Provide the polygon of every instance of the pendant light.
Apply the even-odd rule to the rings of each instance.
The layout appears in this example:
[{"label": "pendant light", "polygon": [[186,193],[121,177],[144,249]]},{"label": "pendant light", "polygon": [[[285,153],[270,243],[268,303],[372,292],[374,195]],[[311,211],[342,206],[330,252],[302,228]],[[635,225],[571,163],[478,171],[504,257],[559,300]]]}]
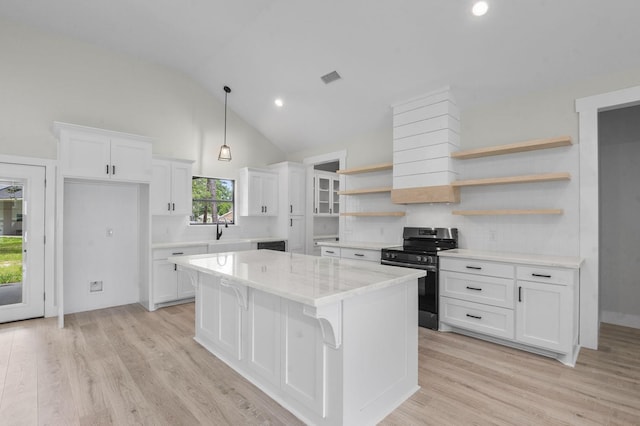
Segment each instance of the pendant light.
[{"label": "pendant light", "polygon": [[231,156],[230,147],[226,143],[226,138],[227,116],[227,95],[232,91],[228,86],[224,86],[223,88],[225,92],[225,103],[224,126],[224,134],[223,145],[221,146],[218,158],[219,161],[231,161]]}]

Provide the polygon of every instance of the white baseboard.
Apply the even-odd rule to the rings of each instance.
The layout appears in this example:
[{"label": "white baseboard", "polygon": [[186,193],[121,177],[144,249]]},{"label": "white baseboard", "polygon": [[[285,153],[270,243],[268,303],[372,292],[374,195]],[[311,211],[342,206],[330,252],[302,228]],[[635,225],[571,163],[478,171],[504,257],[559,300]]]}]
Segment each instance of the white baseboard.
[{"label": "white baseboard", "polygon": [[616,312],[602,311],[600,317],[601,322],[617,325],[635,328],[640,328],[640,315],[627,314]]}]

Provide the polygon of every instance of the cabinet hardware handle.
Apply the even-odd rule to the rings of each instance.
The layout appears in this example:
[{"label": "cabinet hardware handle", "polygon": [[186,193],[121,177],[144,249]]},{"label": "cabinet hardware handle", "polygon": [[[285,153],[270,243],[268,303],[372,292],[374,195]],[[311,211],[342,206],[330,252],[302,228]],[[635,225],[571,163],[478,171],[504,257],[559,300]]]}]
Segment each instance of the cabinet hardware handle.
[{"label": "cabinet hardware handle", "polygon": [[315,209],[315,213],[318,213],[318,209],[316,207]]},{"label": "cabinet hardware handle", "polygon": [[364,254],[358,253],[354,253],[354,255],[360,257],[364,257]]},{"label": "cabinet hardware handle", "polygon": [[174,271],[177,271],[177,264],[174,264]]},{"label": "cabinet hardware handle", "polygon": [[115,165],[112,165],[112,175],[115,175],[116,174],[116,170]]},{"label": "cabinet hardware handle", "polygon": [[183,252],[173,252],[172,255],[182,255],[185,253]]},{"label": "cabinet hardware handle", "polygon": [[265,213],[267,213],[267,206],[265,206],[265,207],[264,210],[265,208]]},{"label": "cabinet hardware handle", "polygon": [[293,207],[291,203],[290,205],[290,213],[294,212],[293,211]]},{"label": "cabinet hardware handle", "polygon": [[107,163],[106,168],[106,173],[108,176],[109,172],[109,166]]},{"label": "cabinet hardware handle", "polygon": [[481,288],[466,286],[467,289],[472,290],[478,291],[482,291],[482,288]]},{"label": "cabinet hardware handle", "polygon": [[518,288],[518,301],[521,302],[522,302],[522,288],[520,285]]},{"label": "cabinet hardware handle", "polygon": [[175,211],[175,203],[172,203],[172,210]]},{"label": "cabinet hardware handle", "polygon": [[294,226],[293,225],[292,222],[293,222],[292,218],[290,218],[290,227]]},{"label": "cabinet hardware handle", "polygon": [[172,210],[171,209],[171,203],[168,203],[168,211]]},{"label": "cabinet hardware handle", "polygon": [[466,266],[467,269],[479,270],[483,269],[481,267],[473,266]]},{"label": "cabinet hardware handle", "polygon": [[328,213],[332,214],[332,209],[330,207],[330,212]]},{"label": "cabinet hardware handle", "polygon": [[334,251],[326,250],[325,252],[330,254],[334,254],[335,252]]},{"label": "cabinet hardware handle", "polygon": [[483,317],[474,315],[468,314],[466,314],[466,316],[472,318],[481,320],[479,319],[483,319],[481,318]]},{"label": "cabinet hardware handle", "polygon": [[531,275],[535,277],[547,278],[551,278],[551,275],[543,274],[532,273]]}]

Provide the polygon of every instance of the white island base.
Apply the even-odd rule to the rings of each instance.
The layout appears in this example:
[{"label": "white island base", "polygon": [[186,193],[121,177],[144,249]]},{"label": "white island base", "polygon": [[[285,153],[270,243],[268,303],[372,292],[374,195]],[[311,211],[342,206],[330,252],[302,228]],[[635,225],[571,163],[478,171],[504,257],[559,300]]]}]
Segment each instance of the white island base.
[{"label": "white island base", "polygon": [[[417,280],[415,276],[394,279],[394,285],[369,288],[328,303],[326,299],[315,306],[281,295],[255,288],[244,280],[224,275],[192,271],[183,261],[179,266],[186,266],[196,282],[196,317],[195,340],[307,424],[328,425],[364,425],[377,423],[418,390],[417,379]],[[364,266],[350,266],[365,262],[342,261],[335,270],[347,275]],[[315,258],[332,266],[340,260]]]}]

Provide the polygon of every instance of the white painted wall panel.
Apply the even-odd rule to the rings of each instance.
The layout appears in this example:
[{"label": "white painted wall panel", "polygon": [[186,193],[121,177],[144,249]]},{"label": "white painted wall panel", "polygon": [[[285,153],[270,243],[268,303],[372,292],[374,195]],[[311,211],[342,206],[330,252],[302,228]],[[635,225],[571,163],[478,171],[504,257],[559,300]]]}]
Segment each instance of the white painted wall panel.
[{"label": "white painted wall panel", "polygon": [[394,140],[400,138],[411,136],[443,129],[443,128],[447,128],[459,133],[460,129],[460,124],[458,120],[449,115],[445,115],[424,120],[397,127],[394,127],[393,134]]},{"label": "white painted wall panel", "polygon": [[441,129],[432,132],[424,133],[403,138],[394,139],[393,150],[397,151],[444,143],[450,143],[453,149],[457,150],[460,144],[460,139],[459,134],[449,129]]},{"label": "white painted wall panel", "polygon": [[[457,179],[456,174],[451,172],[434,172],[431,173],[394,177],[394,188],[400,189],[403,188],[409,188],[427,186],[434,186],[447,185],[452,181]],[[421,225],[411,225],[414,226],[427,226],[427,224]]]},{"label": "white painted wall panel", "polygon": [[451,116],[459,120],[459,110],[453,103],[447,100],[435,104],[429,105],[399,114],[397,112],[393,117],[393,126],[396,127],[419,121],[426,119],[447,115]]},{"label": "white painted wall panel", "polygon": [[454,161],[448,157],[442,157],[438,158],[434,158],[396,164],[394,166],[393,173],[394,179],[402,176],[415,175],[427,173],[448,172],[452,169],[451,164]]},{"label": "white painted wall panel", "polygon": [[445,158],[449,160],[449,154],[451,149],[451,145],[447,143],[442,143],[444,144],[433,145],[401,151],[394,151],[393,157],[394,169],[402,163],[406,163],[425,160]]}]

